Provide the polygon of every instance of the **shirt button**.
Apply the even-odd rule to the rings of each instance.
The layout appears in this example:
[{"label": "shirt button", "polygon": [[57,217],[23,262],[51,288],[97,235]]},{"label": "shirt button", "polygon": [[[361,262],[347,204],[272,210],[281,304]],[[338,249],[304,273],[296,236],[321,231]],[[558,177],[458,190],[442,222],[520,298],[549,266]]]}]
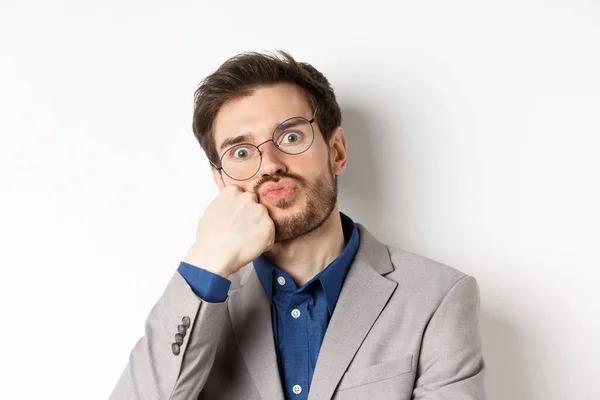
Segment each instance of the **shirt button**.
[{"label": "shirt button", "polygon": [[[293,318],[298,318],[301,314],[300,310],[296,309],[292,310],[291,314]],[[300,387],[297,385],[296,385],[296,386]]]},{"label": "shirt button", "polygon": [[281,276],[277,278],[277,282],[282,286],[285,285],[286,281],[284,277]]},{"label": "shirt button", "polygon": [[294,385],[292,389],[293,393],[296,394],[300,394],[302,391],[302,387],[299,385]]}]

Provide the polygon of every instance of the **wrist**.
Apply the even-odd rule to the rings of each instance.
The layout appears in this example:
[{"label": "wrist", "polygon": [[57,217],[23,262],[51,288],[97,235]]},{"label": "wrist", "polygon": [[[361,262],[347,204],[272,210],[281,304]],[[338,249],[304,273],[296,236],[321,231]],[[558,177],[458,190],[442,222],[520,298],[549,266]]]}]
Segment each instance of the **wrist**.
[{"label": "wrist", "polygon": [[206,252],[198,251],[198,248],[192,247],[186,256],[183,261],[186,263],[218,275],[224,278],[228,279],[231,274],[232,269],[231,266],[231,262],[226,261],[221,257],[216,257],[208,255]]}]

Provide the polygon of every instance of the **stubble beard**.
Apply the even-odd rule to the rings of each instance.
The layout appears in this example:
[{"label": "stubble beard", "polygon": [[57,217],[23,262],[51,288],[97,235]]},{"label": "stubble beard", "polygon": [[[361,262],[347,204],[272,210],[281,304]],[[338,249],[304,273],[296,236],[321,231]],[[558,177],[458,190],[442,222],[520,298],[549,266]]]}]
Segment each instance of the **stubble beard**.
[{"label": "stubble beard", "polygon": [[[274,219],[275,231],[275,242],[285,242],[306,235],[322,226],[329,217],[336,206],[337,200],[337,177],[333,174],[330,163],[328,163],[329,167],[327,172],[323,173],[320,177],[311,182],[307,182],[299,177],[293,176],[288,176],[295,180],[298,185],[298,189],[305,195],[305,203],[304,208],[300,211],[282,218]],[[277,208],[285,210],[293,206],[298,199],[293,199],[292,201],[282,200],[274,204]]]}]

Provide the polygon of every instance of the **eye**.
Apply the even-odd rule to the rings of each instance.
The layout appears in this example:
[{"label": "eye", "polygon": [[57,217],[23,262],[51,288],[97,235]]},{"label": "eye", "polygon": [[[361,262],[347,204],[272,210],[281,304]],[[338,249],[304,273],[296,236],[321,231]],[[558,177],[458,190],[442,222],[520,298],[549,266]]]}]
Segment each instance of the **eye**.
[{"label": "eye", "polygon": [[231,155],[232,157],[238,159],[244,159],[249,157],[251,153],[251,150],[245,147],[237,147],[233,149],[232,148]]},{"label": "eye", "polygon": [[281,143],[284,144],[294,144],[302,139],[302,132],[291,131],[283,134],[281,138]]}]

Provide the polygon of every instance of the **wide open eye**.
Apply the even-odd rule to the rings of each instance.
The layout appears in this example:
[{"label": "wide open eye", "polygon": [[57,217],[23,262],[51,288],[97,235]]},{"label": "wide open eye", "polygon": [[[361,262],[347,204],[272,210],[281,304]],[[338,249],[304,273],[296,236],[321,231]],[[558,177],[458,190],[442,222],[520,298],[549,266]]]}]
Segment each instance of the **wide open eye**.
[{"label": "wide open eye", "polygon": [[297,131],[288,131],[283,133],[278,143],[278,144],[285,145],[292,145],[297,144],[303,140],[305,135],[301,132]]},{"label": "wide open eye", "polygon": [[244,161],[252,158],[258,155],[258,151],[257,151],[256,147],[246,144],[242,144],[229,149],[226,154],[223,161],[228,162],[240,161]]}]

